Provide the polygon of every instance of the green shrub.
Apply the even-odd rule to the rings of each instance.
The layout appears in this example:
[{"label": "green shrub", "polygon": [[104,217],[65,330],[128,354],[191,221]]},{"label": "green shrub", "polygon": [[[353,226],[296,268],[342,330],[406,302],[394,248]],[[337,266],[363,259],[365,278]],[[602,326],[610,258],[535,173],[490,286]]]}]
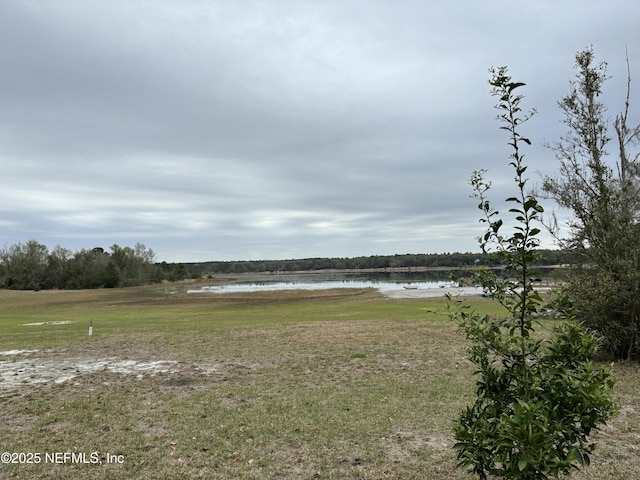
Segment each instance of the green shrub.
[{"label": "green shrub", "polygon": [[[509,133],[509,144],[513,150],[510,165],[515,169],[516,196],[507,199],[516,224],[511,235],[502,235],[503,221],[486,196],[491,186],[484,178],[485,171],[474,171],[470,181],[488,229],[479,241],[483,251],[500,260],[506,266],[506,275],[498,277],[490,270],[481,271],[477,277],[487,293],[502,304],[507,314],[498,318],[473,312],[463,304],[451,308],[451,317],[459,322],[460,329],[470,343],[468,357],[477,368],[476,398],[474,403],[462,411],[454,427],[459,465],[468,467],[483,480],[489,475],[507,479],[538,480],[569,473],[580,465],[587,465],[595,445],[589,441],[589,434],[613,414],[615,407],[611,394],[614,378],[610,369],[594,367],[592,359],[598,348],[598,340],[573,318],[570,309],[565,310],[565,318],[545,341],[535,331],[535,320],[544,309],[543,300],[534,285],[539,276],[532,268],[538,259],[540,213],[544,210],[533,195],[526,193],[526,168],[519,146],[531,142],[519,134],[518,127],[534,113],[523,115],[520,104],[523,97],[514,93],[524,83],[512,82],[505,66],[491,71],[492,94],[500,98],[497,106],[501,128]],[[562,297],[557,305],[570,305]]]}]

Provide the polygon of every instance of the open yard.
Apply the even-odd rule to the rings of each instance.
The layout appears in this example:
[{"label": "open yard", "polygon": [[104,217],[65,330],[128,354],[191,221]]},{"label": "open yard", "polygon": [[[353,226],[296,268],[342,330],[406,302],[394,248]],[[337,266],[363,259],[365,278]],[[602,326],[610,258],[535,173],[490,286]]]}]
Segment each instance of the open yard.
[{"label": "open yard", "polygon": [[[463,340],[447,316],[445,302],[442,298],[388,299],[372,289],[268,292],[220,295],[188,295],[178,288],[154,287],[109,290],[24,292],[0,290],[0,452],[5,452],[0,467],[0,477],[14,479],[193,479],[472,479],[470,475],[455,468],[451,425],[459,410],[470,401],[474,383]],[[616,398],[620,404],[619,414],[596,435],[599,446],[591,466],[572,477],[577,479],[628,480],[640,478],[640,368],[632,364],[616,364]],[[490,300],[474,297],[467,300],[481,311],[499,311]],[[87,335],[92,320],[93,336]]]}]

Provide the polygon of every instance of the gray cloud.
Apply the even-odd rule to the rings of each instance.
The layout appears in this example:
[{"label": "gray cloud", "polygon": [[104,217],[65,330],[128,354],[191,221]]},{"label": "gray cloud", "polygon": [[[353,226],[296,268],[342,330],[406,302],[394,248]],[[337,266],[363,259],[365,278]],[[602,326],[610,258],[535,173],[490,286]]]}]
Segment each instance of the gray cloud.
[{"label": "gray cloud", "polygon": [[56,243],[71,249],[143,242],[167,261],[357,255],[477,250],[475,238],[481,231],[466,181],[472,169],[487,168],[494,180],[496,198],[503,198],[511,175],[506,166],[508,147],[497,126],[487,83],[489,66],[508,64],[514,78],[527,82],[527,104],[541,112],[525,127],[535,144],[528,153],[533,170],[554,171],[553,155],[539,143],[557,139],[563,132],[556,101],[567,92],[575,52],[593,43],[598,57],[609,62],[611,75],[607,97],[616,111],[623,100],[626,73],[623,54],[628,47],[632,69],[637,69],[640,52],[636,32],[640,11],[632,0],[518,4],[512,2],[330,1],[70,1],[48,2],[9,0],[0,4],[0,190],[5,201],[0,204],[1,240],[9,244],[34,238],[52,248]]}]

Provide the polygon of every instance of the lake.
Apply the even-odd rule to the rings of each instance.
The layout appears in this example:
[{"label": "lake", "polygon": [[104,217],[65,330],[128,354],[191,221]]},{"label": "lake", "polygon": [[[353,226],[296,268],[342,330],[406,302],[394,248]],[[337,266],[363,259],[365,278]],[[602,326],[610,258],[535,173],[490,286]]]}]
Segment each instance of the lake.
[{"label": "lake", "polygon": [[309,273],[299,274],[274,274],[268,279],[248,279],[244,281],[237,279],[229,283],[206,286],[196,289],[188,290],[187,293],[213,293],[217,294],[230,293],[241,293],[265,291],[294,290],[315,290],[339,288],[374,288],[384,292],[399,290],[432,289],[454,285],[445,272],[422,272],[404,273],[328,274],[324,273],[320,274]]}]

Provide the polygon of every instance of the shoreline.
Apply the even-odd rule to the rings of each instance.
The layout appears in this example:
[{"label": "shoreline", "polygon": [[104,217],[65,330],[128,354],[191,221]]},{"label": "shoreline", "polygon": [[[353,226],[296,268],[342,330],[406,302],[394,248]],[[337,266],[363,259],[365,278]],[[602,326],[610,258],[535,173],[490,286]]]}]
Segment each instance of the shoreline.
[{"label": "shoreline", "polygon": [[398,299],[405,298],[432,298],[443,297],[448,294],[453,297],[460,296],[483,296],[483,291],[481,287],[440,287],[436,288],[416,289],[389,290],[380,292],[390,298],[394,298]]}]

